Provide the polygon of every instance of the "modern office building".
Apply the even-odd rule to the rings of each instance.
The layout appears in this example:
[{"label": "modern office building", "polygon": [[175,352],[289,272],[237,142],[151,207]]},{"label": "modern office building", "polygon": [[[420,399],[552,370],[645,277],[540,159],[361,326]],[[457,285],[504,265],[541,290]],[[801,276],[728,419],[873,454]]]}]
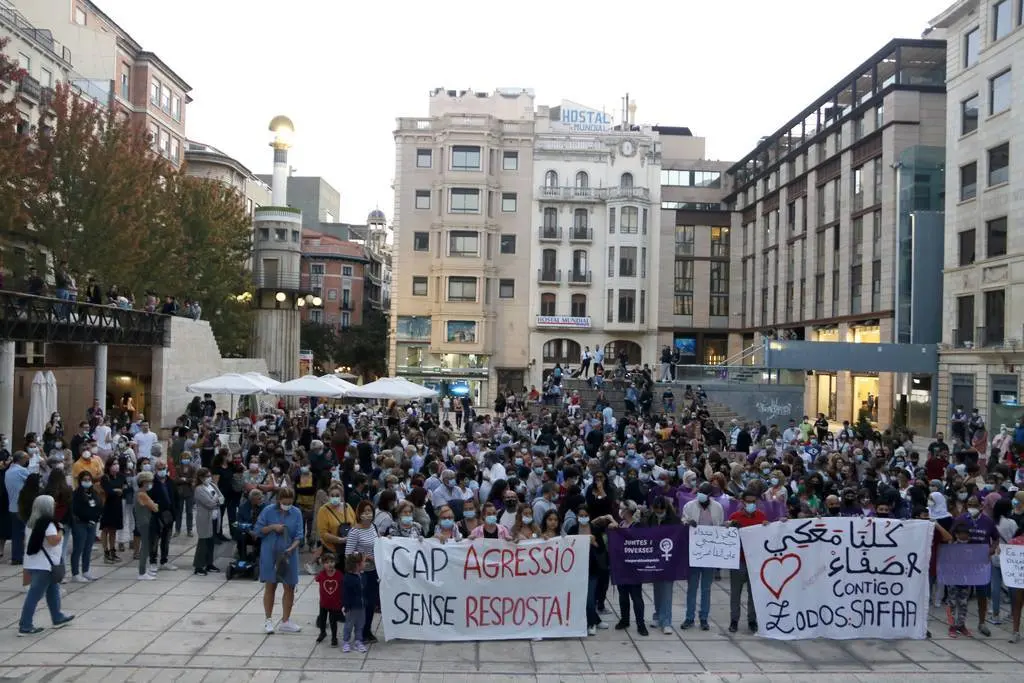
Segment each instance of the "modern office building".
[{"label": "modern office building", "polygon": [[533,183],[534,95],[529,89],[500,89],[493,93],[441,89],[431,92],[427,118],[398,118],[395,134],[396,152],[394,230],[389,372],[456,394],[469,395],[476,404],[490,405],[500,386],[523,387],[531,360],[529,352],[530,300],[529,257],[534,231]]},{"label": "modern office building", "polygon": [[[523,274],[529,284],[530,318],[530,371],[527,383],[538,386],[555,365],[578,367],[582,351],[603,347],[608,359],[625,350],[631,363],[653,362],[657,351],[657,303],[652,294],[657,291],[661,262],[659,220],[661,164],[658,137],[650,126],[612,125],[610,114],[564,100],[558,107],[541,106],[537,109],[533,158],[533,229],[528,244],[520,247],[503,235],[500,250],[524,249],[533,268]],[[517,209],[510,197],[503,197],[503,208]],[[502,281],[498,289],[511,287],[511,283]]]},{"label": "modern office building", "polygon": [[992,431],[1002,424],[1012,426],[1024,413],[1020,406],[1022,366],[1024,362],[1024,238],[1024,233],[1011,227],[1024,221],[1024,208],[1019,201],[1024,194],[1024,139],[1021,134],[1024,111],[1024,33],[1021,3],[1008,0],[959,0],[931,22],[937,33],[945,34],[947,48],[946,191],[946,227],[943,300],[946,317],[940,350],[938,398],[941,425],[946,425],[955,406],[978,407]]},{"label": "modern office building", "polygon": [[[323,178],[318,176],[301,176],[289,175],[287,205],[301,211],[306,225],[312,227],[319,223],[334,224],[339,221],[341,199],[339,191]],[[265,183],[271,183],[271,176],[264,174],[259,176]],[[341,238],[346,239],[341,235],[335,235]]]},{"label": "modern office building", "polygon": [[[728,193],[730,176],[726,172],[732,163],[706,159],[706,140],[683,127],[656,126],[654,130],[660,138],[661,156],[660,233],[663,247],[657,250],[661,276],[658,285],[659,347],[669,345],[679,349],[682,364],[709,365],[725,362],[728,356],[728,333],[730,325],[730,291],[731,215],[723,201]],[[649,359],[656,363],[658,356]]]},{"label": "modern office building", "polygon": [[[745,349],[758,349],[765,338],[864,343],[896,342],[925,344],[939,342],[942,312],[936,293],[940,285],[943,233],[946,47],[942,40],[894,40],[877,52],[730,168],[732,223],[729,356],[743,357]],[[806,378],[805,413],[822,413],[836,420],[856,420],[861,408],[871,406],[871,417],[881,425],[891,424],[897,405],[912,426],[927,429],[932,401],[932,375],[897,376],[890,372],[813,371]],[[746,362],[759,362],[753,351]]]},{"label": "modern office building", "polygon": [[[63,45],[74,68],[73,86],[104,107],[109,107],[144,126],[151,136],[154,150],[176,166],[182,164],[185,135],[185,118],[191,87],[153,52],[146,50],[97,6],[88,0],[13,0],[13,5],[35,27]],[[40,71],[41,83],[57,76],[52,71],[48,76]],[[11,4],[12,0],[0,0],[5,5]]]}]

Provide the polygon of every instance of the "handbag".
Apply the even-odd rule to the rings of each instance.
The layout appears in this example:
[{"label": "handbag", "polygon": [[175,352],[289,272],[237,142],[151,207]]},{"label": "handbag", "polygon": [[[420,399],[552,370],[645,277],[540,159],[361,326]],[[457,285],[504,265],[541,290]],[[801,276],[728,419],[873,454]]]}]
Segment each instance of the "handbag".
[{"label": "handbag", "polygon": [[54,563],[44,545],[41,550],[46,557],[51,566],[51,581],[56,584],[60,584],[64,580],[66,572],[66,568],[63,562],[59,564]]}]

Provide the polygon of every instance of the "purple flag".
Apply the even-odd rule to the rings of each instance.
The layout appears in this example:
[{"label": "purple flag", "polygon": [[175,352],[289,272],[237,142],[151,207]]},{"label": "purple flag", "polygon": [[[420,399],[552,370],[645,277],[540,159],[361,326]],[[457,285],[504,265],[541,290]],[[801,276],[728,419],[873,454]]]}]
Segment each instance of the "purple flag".
[{"label": "purple flag", "polygon": [[939,545],[937,566],[937,582],[944,585],[977,586],[989,585],[991,579],[991,570],[990,549],[987,544],[957,543]]},{"label": "purple flag", "polygon": [[664,525],[653,527],[633,527],[609,530],[608,545],[612,582],[616,585],[628,585],[664,581],[674,581],[688,578],[689,572],[688,560],[689,550],[688,544],[689,538],[688,527],[681,525]]}]

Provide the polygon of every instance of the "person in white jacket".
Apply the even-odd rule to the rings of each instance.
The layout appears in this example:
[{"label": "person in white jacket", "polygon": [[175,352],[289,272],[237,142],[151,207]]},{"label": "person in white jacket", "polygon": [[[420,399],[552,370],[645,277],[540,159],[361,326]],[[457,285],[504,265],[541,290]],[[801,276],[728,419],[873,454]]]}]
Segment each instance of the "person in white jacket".
[{"label": "person in white jacket", "polygon": [[[698,586],[700,589],[700,603],[699,620],[701,630],[707,631],[710,629],[709,620],[711,589],[715,568],[703,567],[691,567],[688,580],[686,611],[685,619],[680,628],[684,630],[691,628],[694,624]],[[683,506],[681,518],[683,522],[693,528],[699,526],[723,526],[725,519],[724,507],[711,498],[712,485],[708,482],[700,484],[696,498]]]}]

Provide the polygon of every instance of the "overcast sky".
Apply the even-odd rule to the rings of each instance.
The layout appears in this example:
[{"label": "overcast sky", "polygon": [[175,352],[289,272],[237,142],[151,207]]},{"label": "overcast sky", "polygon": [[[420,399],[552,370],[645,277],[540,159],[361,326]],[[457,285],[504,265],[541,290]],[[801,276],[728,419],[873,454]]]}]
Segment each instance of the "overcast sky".
[{"label": "overcast sky", "polygon": [[557,104],[562,98],[618,113],[626,91],[636,101],[638,122],[690,127],[695,135],[706,137],[710,159],[738,160],[763,136],[774,131],[894,37],[918,38],[929,22],[953,0],[738,0],[518,1],[514,2],[439,0],[425,2],[308,0],[94,0],[147,50],[153,51],[193,87],[187,114],[188,137],[220,148],[258,173],[269,173],[272,160],[267,125],[274,114],[285,113],[295,121],[297,136],[290,160],[298,175],[321,175],[342,194],[341,221],[360,222],[377,205],[391,217],[395,117],[427,115],[427,93],[436,86],[492,92],[497,87],[535,88],[538,104]]}]

